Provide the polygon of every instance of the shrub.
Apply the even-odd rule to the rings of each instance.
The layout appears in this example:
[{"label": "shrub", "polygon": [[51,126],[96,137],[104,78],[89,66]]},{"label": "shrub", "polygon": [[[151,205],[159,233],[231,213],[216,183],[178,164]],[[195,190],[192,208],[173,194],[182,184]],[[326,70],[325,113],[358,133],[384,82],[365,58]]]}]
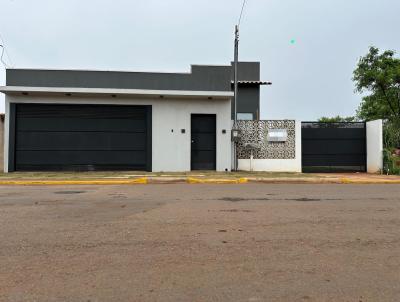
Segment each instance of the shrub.
[{"label": "shrub", "polygon": [[394,156],[394,152],[395,148],[385,148],[383,152],[384,167],[384,171],[387,175],[388,174],[400,175],[400,157],[395,155]]}]

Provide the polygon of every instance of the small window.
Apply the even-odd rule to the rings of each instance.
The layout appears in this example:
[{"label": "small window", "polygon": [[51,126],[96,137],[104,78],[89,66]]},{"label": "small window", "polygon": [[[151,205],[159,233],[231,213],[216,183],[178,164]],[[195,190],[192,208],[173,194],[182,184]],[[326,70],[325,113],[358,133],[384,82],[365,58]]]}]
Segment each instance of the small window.
[{"label": "small window", "polygon": [[253,120],[253,113],[238,113],[237,115],[237,119],[240,120]]}]

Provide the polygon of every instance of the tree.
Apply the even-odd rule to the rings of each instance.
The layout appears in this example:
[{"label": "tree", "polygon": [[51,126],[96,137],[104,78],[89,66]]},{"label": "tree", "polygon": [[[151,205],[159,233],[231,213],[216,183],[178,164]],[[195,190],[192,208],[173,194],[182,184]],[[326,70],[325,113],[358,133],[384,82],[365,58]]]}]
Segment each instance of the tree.
[{"label": "tree", "polygon": [[320,122],[327,123],[350,122],[355,122],[356,120],[356,118],[354,117],[342,117],[338,115],[339,116],[333,117],[322,117],[317,121]]},{"label": "tree", "polygon": [[384,142],[385,148],[391,148],[400,146],[400,58],[396,57],[394,51],[388,50],[381,53],[377,47],[370,47],[368,54],[360,58],[353,77],[356,87],[356,91],[362,94],[368,94],[363,97],[357,112],[358,118],[369,121],[369,120],[382,119],[385,121],[384,128]]},{"label": "tree", "polygon": [[395,52],[390,50],[380,53],[379,49],[375,47],[370,47],[368,54],[360,58],[356,70],[355,69],[353,79],[355,83],[357,92],[363,94],[368,94],[364,96],[357,112],[357,116],[361,119],[366,120],[382,119],[391,121],[397,124],[400,120],[400,58],[395,57]]}]

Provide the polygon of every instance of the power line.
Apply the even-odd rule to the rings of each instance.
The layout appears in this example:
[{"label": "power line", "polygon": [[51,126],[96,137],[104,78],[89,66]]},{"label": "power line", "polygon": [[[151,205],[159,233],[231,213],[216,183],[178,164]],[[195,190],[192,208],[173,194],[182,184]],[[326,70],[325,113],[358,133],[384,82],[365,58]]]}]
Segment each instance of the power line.
[{"label": "power line", "polygon": [[238,26],[240,26],[241,21],[244,10],[246,3],[247,0],[244,0],[242,6],[240,16],[238,22]]},{"label": "power line", "polygon": [[0,48],[1,46],[2,50],[0,58],[0,62],[5,66],[3,67],[8,68],[8,66],[4,60],[3,61],[3,57],[5,50],[4,46],[1,44],[0,43]]},{"label": "power line", "polygon": [[[11,67],[9,66],[13,67],[14,65],[12,60],[9,54],[6,45],[5,47],[5,42],[3,38],[0,33],[0,39],[1,41],[0,46],[2,49],[1,60],[0,60],[6,68]],[[5,53],[10,64],[5,63],[4,58],[3,60],[4,53]]]}]

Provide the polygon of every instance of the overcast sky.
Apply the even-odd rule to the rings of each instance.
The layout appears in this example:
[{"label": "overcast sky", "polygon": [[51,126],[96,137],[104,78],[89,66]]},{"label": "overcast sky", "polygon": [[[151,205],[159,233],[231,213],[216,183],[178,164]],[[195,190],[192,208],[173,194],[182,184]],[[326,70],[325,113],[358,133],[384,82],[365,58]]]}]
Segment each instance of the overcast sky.
[{"label": "overcast sky", "polygon": [[[233,56],[233,30],[240,11],[242,0],[56,0],[0,0],[0,34],[3,38],[14,67],[80,69],[90,69],[188,72],[191,64],[229,64]],[[314,120],[322,116],[353,115],[361,98],[354,94],[354,86],[351,80],[352,73],[359,57],[367,52],[369,45],[400,51],[399,16],[400,0],[248,0],[241,26],[240,59],[246,61],[261,61],[262,80],[273,81],[273,86],[262,88],[261,101],[261,117],[270,119],[295,118],[306,120]],[[5,84],[5,70],[0,70],[0,86]],[[2,95],[0,101],[0,112],[4,112],[4,103]]]}]

